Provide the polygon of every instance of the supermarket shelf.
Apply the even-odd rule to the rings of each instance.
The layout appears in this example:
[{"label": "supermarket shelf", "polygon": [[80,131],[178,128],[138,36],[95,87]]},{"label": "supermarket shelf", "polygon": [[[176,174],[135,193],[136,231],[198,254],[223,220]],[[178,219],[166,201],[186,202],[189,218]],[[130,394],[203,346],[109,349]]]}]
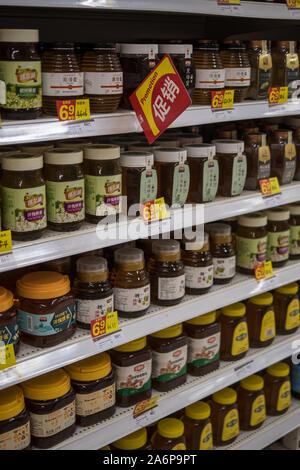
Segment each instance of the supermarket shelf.
[{"label": "supermarket shelf", "polygon": [[[16,384],[42,374],[120,345],[143,336],[148,335],[159,329],[163,329],[224,306],[273,289],[293,281],[300,279],[300,262],[289,262],[288,265],[275,271],[275,276],[259,283],[253,278],[245,275],[237,274],[234,280],[228,285],[214,285],[210,292],[201,296],[188,296],[177,306],[165,308],[152,305],[146,315],[137,319],[120,319],[119,323],[121,331],[94,342],[89,331],[78,328],[74,337],[55,347],[44,349],[35,348],[22,344],[18,356],[16,365],[0,372],[0,389]],[[284,353],[286,357],[292,354],[291,341],[284,342]],[[276,355],[274,361],[279,360]]]}]

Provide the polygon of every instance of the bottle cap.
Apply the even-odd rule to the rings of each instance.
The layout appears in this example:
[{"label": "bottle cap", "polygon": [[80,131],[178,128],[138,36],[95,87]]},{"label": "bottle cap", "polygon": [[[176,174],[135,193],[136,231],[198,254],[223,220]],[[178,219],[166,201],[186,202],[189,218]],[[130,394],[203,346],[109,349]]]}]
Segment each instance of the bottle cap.
[{"label": "bottle cap", "polygon": [[112,369],[111,365],[111,361],[110,357],[108,353],[104,352],[105,353],[98,354],[69,365],[65,367],[66,372],[70,375],[71,379],[75,381],[88,382],[98,380],[105,377],[110,374]]},{"label": "bottle cap", "polygon": [[157,240],[153,241],[152,246],[152,251],[154,255],[176,255],[180,253],[180,245],[178,241],[176,240],[170,240],[160,239],[162,240]]},{"label": "bottle cap", "polygon": [[78,258],[76,264],[76,268],[77,272],[82,273],[101,274],[107,272],[108,267],[106,259],[102,257],[95,255],[93,256],[85,256]]},{"label": "bottle cap", "polygon": [[240,384],[245,390],[254,391],[258,391],[263,389],[264,385],[264,381],[262,377],[258,375],[252,375],[242,380]]},{"label": "bottle cap", "polygon": [[70,291],[70,281],[68,276],[52,271],[39,271],[25,274],[22,278],[17,281],[17,294],[23,298],[38,299],[51,299],[63,296]]},{"label": "bottle cap", "polygon": [[84,152],[84,159],[91,160],[108,160],[120,158],[120,147],[116,145],[108,144],[91,144],[83,148]]},{"label": "bottle cap", "polygon": [[122,167],[144,168],[151,167],[152,167],[154,162],[154,158],[153,153],[140,151],[139,152],[135,151],[129,151],[121,153],[121,158],[120,162]]},{"label": "bottle cap", "polygon": [[207,144],[203,143],[204,144],[189,144],[185,146],[185,147],[187,151],[187,157],[190,158],[213,158],[216,154],[216,149],[215,145],[211,144]]},{"label": "bottle cap", "polygon": [[58,369],[31,379],[22,383],[21,387],[22,386],[25,398],[33,400],[42,401],[52,400],[60,397],[66,394],[70,391],[71,385],[70,378],[68,374],[62,369]]},{"label": "bottle cap", "polygon": [[267,293],[260,294],[256,296],[249,298],[249,302],[250,302],[256,305],[262,305],[260,306],[267,305],[271,305],[273,302],[273,295],[269,292],[265,292]]},{"label": "bottle cap", "polygon": [[268,210],[265,211],[268,219],[270,221],[281,221],[288,220],[290,215],[289,210],[284,208],[276,208]]},{"label": "bottle cap", "polygon": [[237,399],[237,394],[235,390],[231,388],[228,387],[214,394],[213,395],[213,400],[217,403],[223,405],[231,405],[235,403]]},{"label": "bottle cap", "polygon": [[43,168],[43,155],[38,155],[30,154],[21,152],[14,155],[8,156],[2,158],[2,169],[9,171],[28,171],[37,170]]},{"label": "bottle cap", "polygon": [[202,401],[198,401],[198,402],[192,404],[185,408],[185,415],[190,418],[196,420],[205,420],[209,418],[211,414],[211,409],[208,403]]},{"label": "bottle cap", "polygon": [[112,443],[113,446],[118,449],[123,450],[135,450],[145,446],[147,442],[147,433],[146,428],[142,428]]},{"label": "bottle cap", "polygon": [[261,212],[255,212],[257,213],[253,213],[241,216],[238,219],[238,223],[240,226],[249,227],[262,227],[267,225],[267,216]]},{"label": "bottle cap", "polygon": [[244,152],[244,142],[239,140],[224,139],[222,140],[213,140],[212,142],[216,147],[216,152],[218,153],[233,154],[239,154]]},{"label": "bottle cap", "polygon": [[275,377],[283,377],[288,376],[290,372],[290,368],[289,365],[283,362],[279,362],[267,368],[267,373]]},{"label": "bottle cap", "polygon": [[217,315],[216,311],[213,311],[206,314],[198,316],[192,319],[185,322],[186,323],[194,325],[208,325],[214,323],[216,320]]},{"label": "bottle cap", "polygon": [[172,162],[176,163],[178,162],[182,163],[186,161],[187,157],[187,150],[180,148],[175,148],[177,147],[172,148],[167,147],[165,148],[161,148],[154,150],[154,155],[155,161],[162,162]]},{"label": "bottle cap", "polygon": [[0,391],[0,422],[8,420],[17,416],[24,410],[25,406],[24,397],[23,392],[20,386],[14,386],[1,390]]},{"label": "bottle cap", "polygon": [[144,262],[144,253],[141,249],[137,248],[125,247],[127,248],[121,248],[117,249],[114,253],[114,260],[116,264],[124,264],[128,265],[142,263]]},{"label": "bottle cap", "polygon": [[223,315],[230,317],[241,317],[245,315],[246,311],[246,307],[243,303],[239,302],[222,308],[221,311]]},{"label": "bottle cap", "polygon": [[167,418],[160,420],[157,426],[157,431],[159,435],[165,438],[173,439],[178,438],[182,436],[184,432],[184,425],[182,421],[178,419],[174,418]]},{"label": "bottle cap", "polygon": [[54,149],[46,151],[44,155],[44,161],[46,164],[59,165],[68,165],[79,164],[83,162],[83,154],[82,150],[73,149],[69,148],[54,148]]},{"label": "bottle cap", "polygon": [[168,338],[173,338],[181,335],[183,330],[183,327],[181,323],[180,323],[178,324],[177,324],[167,328],[151,334],[150,336],[157,338],[165,339]]},{"label": "bottle cap", "polygon": [[299,289],[299,287],[297,283],[296,282],[283,286],[276,289],[275,288],[275,292],[282,294],[289,295],[297,294]]},{"label": "bottle cap", "polygon": [[113,349],[120,352],[135,352],[145,348],[147,344],[147,340],[146,337],[142,337],[142,338],[137,339],[122,345],[115,348]]}]

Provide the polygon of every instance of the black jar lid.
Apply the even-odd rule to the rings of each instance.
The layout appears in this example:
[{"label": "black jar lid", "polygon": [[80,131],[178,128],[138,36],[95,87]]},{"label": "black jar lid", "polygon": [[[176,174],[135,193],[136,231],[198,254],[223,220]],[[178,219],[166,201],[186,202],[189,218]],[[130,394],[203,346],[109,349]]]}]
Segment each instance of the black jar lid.
[{"label": "black jar lid", "polygon": [[45,43],[44,45],[44,49],[47,50],[57,49],[62,50],[74,50],[74,43],[72,42],[53,42],[49,43]]},{"label": "black jar lid", "polygon": [[92,43],[91,46],[92,49],[103,50],[115,50],[116,48],[116,44],[114,43],[104,43],[99,42],[95,43]]},{"label": "black jar lid", "polygon": [[205,40],[201,41],[202,40],[198,41],[195,47],[194,46],[194,50],[205,50],[218,51],[219,49],[219,45],[217,42],[213,41],[208,41],[210,40],[204,41]]}]

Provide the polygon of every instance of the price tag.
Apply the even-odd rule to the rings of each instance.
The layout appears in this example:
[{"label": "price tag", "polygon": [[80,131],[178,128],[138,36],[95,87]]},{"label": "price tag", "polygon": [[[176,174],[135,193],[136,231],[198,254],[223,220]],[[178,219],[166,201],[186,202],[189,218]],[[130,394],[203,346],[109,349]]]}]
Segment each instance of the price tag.
[{"label": "price tag", "polygon": [[289,9],[300,9],[300,0],[286,0],[286,4]]},{"label": "price tag", "polygon": [[79,120],[91,120],[89,99],[78,99],[76,100],[62,100],[56,101],[57,113],[60,121]]},{"label": "price tag", "polygon": [[251,361],[247,362],[247,363],[237,367],[234,370],[236,375],[238,379],[244,378],[252,374],[252,373],[254,362],[252,359]]},{"label": "price tag", "polygon": [[274,275],[272,263],[273,262],[269,261],[254,266],[254,271],[256,280],[259,281],[260,281],[274,277]]},{"label": "price tag", "polygon": [[[0,346],[0,370],[2,370],[10,367],[16,365],[16,361],[15,357],[14,348],[12,344],[11,344],[4,346]],[[3,343],[1,340],[0,344]]]},{"label": "price tag", "polygon": [[219,90],[221,91],[216,91],[212,92],[211,107],[211,109],[215,111],[216,110],[233,108],[234,98],[234,90]]},{"label": "price tag", "polygon": [[133,418],[135,418],[135,419],[145,413],[151,410],[157,406],[157,404],[158,400],[160,396],[159,394],[150,398],[137,403],[133,411]]},{"label": "price tag", "polygon": [[169,218],[169,214],[166,208],[164,199],[163,197],[152,201],[150,201],[140,205],[141,209],[141,213],[142,217],[145,222],[151,222],[164,219]]},{"label": "price tag", "polygon": [[11,231],[9,230],[5,230],[7,231],[1,231],[0,234],[0,255],[2,255],[7,254],[12,252],[12,242]]},{"label": "price tag", "polygon": [[271,106],[280,104],[285,103],[287,103],[288,99],[288,87],[272,87],[274,88],[269,88],[269,95],[268,101]]},{"label": "price tag", "polygon": [[116,311],[109,313],[94,320],[92,320],[90,327],[93,340],[94,339],[100,337],[105,336],[120,330],[118,322],[118,318],[117,311]]},{"label": "price tag", "polygon": [[279,182],[277,177],[273,177],[271,178],[267,178],[259,181],[261,192],[263,197],[269,197],[275,195],[277,195],[281,193]]}]

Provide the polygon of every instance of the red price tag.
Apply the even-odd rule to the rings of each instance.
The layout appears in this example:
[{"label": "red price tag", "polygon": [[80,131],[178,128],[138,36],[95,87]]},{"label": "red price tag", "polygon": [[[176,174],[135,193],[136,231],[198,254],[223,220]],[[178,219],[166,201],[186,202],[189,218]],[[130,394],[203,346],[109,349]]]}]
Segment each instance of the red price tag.
[{"label": "red price tag", "polygon": [[286,3],[287,7],[292,9],[296,9],[300,8],[300,0],[286,0]]},{"label": "red price tag", "polygon": [[223,5],[240,5],[240,0],[217,0],[218,2],[218,4]]},{"label": "red price tag", "polygon": [[159,400],[160,395],[156,395],[152,397],[143,401],[137,403],[133,411],[133,417],[135,418],[145,412],[157,406],[158,398]]},{"label": "red price tag", "polygon": [[280,104],[287,103],[288,99],[288,87],[271,87],[273,88],[269,88],[269,105],[275,105]]},{"label": "red price tag", "polygon": [[78,99],[76,100],[62,100],[56,101],[57,113],[60,121],[77,120],[87,120],[91,119],[90,112],[90,107],[88,99]]},{"label": "red price tag", "polygon": [[114,332],[119,331],[118,317],[116,311],[108,313],[107,314],[96,319],[91,321],[91,325],[90,326],[92,338],[97,338]]},{"label": "red price tag", "polygon": [[141,209],[141,215],[144,221],[147,222],[152,222],[157,220],[161,220],[169,217],[169,214],[167,210],[165,205],[164,198],[160,198],[155,200],[144,203],[140,205]]},{"label": "red price tag", "polygon": [[254,266],[254,271],[256,280],[259,281],[273,277],[274,275],[272,263],[271,261],[267,261],[267,262],[262,263]]},{"label": "red price tag", "polygon": [[269,178],[263,179],[259,181],[260,186],[262,195],[264,197],[272,196],[273,195],[280,194],[281,192],[277,176],[272,178]]},{"label": "red price tag", "polygon": [[234,98],[234,90],[221,90],[219,91],[213,91],[211,95],[211,106],[212,110],[225,109],[233,108]]},{"label": "red price tag", "polygon": [[135,111],[140,124],[150,144],[154,142],[191,103],[191,99],[171,59],[167,54],[144,80],[130,97],[131,103]]}]

